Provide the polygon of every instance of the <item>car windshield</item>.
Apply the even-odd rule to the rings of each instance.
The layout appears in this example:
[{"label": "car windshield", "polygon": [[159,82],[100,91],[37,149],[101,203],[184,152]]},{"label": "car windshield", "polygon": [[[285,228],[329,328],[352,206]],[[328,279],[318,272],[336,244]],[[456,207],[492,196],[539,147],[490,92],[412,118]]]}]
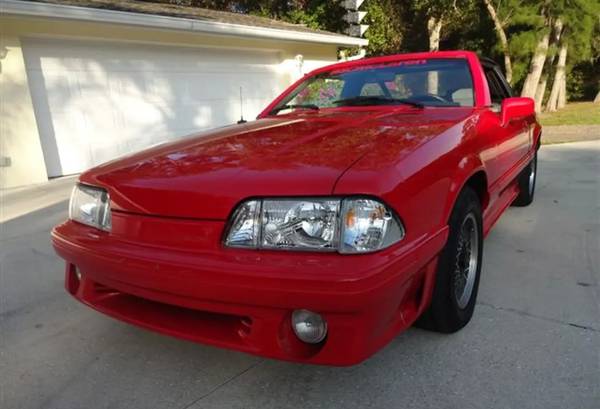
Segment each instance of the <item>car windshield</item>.
[{"label": "car windshield", "polygon": [[288,113],[295,110],[315,110],[346,106],[403,105],[418,107],[432,106],[441,107],[474,106],[474,97],[472,79],[467,61],[463,59],[418,59],[336,69],[309,77],[301,83],[271,110],[271,114]]}]

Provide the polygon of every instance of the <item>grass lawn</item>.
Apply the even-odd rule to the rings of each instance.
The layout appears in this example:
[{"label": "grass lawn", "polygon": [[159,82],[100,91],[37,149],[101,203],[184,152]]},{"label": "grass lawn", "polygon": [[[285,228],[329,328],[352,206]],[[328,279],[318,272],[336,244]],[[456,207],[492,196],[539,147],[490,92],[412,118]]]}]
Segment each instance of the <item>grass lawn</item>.
[{"label": "grass lawn", "polygon": [[538,116],[542,125],[546,126],[561,125],[600,125],[600,104],[595,104],[591,102],[579,102],[569,104],[564,108],[556,112],[548,113],[543,113]]}]

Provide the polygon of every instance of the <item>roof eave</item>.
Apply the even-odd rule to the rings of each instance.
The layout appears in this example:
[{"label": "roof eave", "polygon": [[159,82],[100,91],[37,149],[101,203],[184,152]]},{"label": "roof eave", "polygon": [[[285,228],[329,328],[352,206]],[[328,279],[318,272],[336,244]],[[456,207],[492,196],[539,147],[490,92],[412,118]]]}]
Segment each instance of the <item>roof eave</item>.
[{"label": "roof eave", "polygon": [[198,20],[185,18],[120,11],[89,8],[75,6],[28,2],[17,0],[3,0],[1,6],[2,14],[7,15],[42,17],[67,20],[71,20],[129,25],[152,28],[177,30],[217,35],[246,37],[326,44],[331,44],[341,46],[368,46],[368,40],[346,36],[285,30],[236,24]]}]

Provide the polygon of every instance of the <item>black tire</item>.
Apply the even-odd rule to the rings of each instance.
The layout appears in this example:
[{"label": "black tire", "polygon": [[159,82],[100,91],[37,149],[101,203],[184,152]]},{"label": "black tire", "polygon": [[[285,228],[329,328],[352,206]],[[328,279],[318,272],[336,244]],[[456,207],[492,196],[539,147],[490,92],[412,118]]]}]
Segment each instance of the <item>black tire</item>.
[{"label": "black tire", "polygon": [[[445,333],[456,332],[465,326],[470,320],[473,314],[477,296],[481,271],[481,267],[483,244],[483,233],[481,207],[479,199],[475,192],[467,186],[459,195],[449,221],[449,234],[448,241],[439,259],[431,304],[417,322],[417,326],[430,330]],[[476,254],[476,258],[469,259],[477,262],[476,266],[468,270],[472,273],[463,276],[471,278],[470,294],[462,293],[463,297],[458,297],[461,283],[458,272],[464,273],[464,251],[459,248],[460,243],[465,248],[463,237],[468,230],[470,235],[476,234],[477,240],[477,250],[468,252]],[[472,226],[472,230],[466,227],[466,223]],[[470,282],[465,277],[465,283]]]},{"label": "black tire", "polygon": [[533,158],[525,169],[521,173],[518,178],[518,184],[520,193],[512,204],[513,206],[522,207],[530,205],[534,201],[535,188],[537,177],[537,151]]}]

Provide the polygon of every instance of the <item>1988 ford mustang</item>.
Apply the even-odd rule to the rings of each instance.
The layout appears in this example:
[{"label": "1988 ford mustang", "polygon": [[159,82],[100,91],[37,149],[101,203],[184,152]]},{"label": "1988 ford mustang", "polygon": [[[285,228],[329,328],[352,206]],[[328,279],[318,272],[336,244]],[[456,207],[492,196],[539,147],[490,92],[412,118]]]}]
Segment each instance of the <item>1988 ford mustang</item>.
[{"label": "1988 ford mustang", "polygon": [[541,134],[532,99],[514,97],[497,64],[466,51],[396,55],[339,63],[311,72],[284,92],[252,122],[225,127],[118,159],[83,173],[72,193],[68,220],[52,231],[53,246],[66,263],[66,290],[78,300],[112,317],[172,336],[284,360],[333,365],[352,365],[364,360],[413,323],[441,332],[456,332],[472,318],[480,279],[483,239],[507,207],[532,203],[536,178],[536,156]]}]

